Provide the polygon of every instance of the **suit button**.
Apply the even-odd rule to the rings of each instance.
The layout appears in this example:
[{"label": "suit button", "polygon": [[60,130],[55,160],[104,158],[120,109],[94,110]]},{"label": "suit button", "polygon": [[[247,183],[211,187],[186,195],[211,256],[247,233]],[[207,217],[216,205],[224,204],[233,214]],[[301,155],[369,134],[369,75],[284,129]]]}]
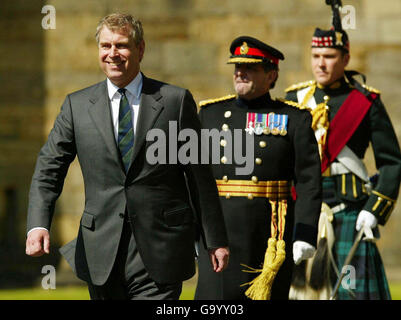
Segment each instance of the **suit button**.
[{"label": "suit button", "polygon": [[222,126],[222,130],[224,131],[228,131],[229,127],[227,124],[223,124]]},{"label": "suit button", "polygon": [[253,200],[253,194],[251,193],[249,193],[247,197],[248,197],[249,200]]},{"label": "suit button", "polygon": [[262,159],[261,158],[257,158],[256,157],[255,162],[257,165],[261,165],[262,163]]},{"label": "suit button", "polygon": [[227,157],[223,156],[221,159],[221,163],[225,164],[227,161],[228,160]]},{"label": "suit button", "polygon": [[124,219],[125,216],[124,213],[120,213],[119,216],[120,218]]},{"label": "suit button", "polygon": [[258,183],[258,178],[256,176],[252,176],[252,178],[251,178],[253,183],[256,183],[254,184]]},{"label": "suit button", "polygon": [[227,198],[225,199],[230,199],[231,195],[228,193],[226,193],[225,197]]},{"label": "suit button", "polygon": [[261,148],[265,148],[267,144],[266,143],[265,141],[261,141],[260,140],[259,145]]},{"label": "suit button", "polygon": [[222,180],[225,182],[229,181],[228,180],[228,178],[225,174],[225,176],[223,176]]},{"label": "suit button", "polygon": [[224,139],[223,138],[220,142],[220,144],[223,148],[224,147],[227,145],[227,141]]},{"label": "suit button", "polygon": [[231,117],[231,111],[226,111],[224,115],[225,118],[227,118]]}]

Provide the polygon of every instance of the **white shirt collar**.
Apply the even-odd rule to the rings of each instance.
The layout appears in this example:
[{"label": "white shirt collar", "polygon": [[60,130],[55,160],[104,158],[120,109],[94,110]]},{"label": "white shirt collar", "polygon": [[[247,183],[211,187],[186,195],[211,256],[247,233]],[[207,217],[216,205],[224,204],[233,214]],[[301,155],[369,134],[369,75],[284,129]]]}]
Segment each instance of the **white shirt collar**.
[{"label": "white shirt collar", "polygon": [[[141,93],[143,81],[143,77],[140,71],[137,75],[125,88],[130,94],[137,99],[139,99]],[[108,94],[111,101],[114,97],[119,88],[119,87],[114,84],[107,77],[107,82]]]}]

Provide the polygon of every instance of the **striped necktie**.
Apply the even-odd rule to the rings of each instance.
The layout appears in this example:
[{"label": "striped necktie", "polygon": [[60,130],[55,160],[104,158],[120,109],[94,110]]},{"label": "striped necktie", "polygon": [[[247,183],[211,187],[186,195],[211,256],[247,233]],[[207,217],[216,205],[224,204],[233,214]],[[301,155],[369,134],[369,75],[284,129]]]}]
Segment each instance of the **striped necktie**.
[{"label": "striped necktie", "polygon": [[125,168],[125,172],[127,172],[131,161],[133,149],[134,138],[134,134],[132,122],[132,112],[126,94],[125,95],[126,89],[121,87],[118,91],[120,93],[121,97],[119,108],[119,117],[118,140],[118,145],[122,159]]}]

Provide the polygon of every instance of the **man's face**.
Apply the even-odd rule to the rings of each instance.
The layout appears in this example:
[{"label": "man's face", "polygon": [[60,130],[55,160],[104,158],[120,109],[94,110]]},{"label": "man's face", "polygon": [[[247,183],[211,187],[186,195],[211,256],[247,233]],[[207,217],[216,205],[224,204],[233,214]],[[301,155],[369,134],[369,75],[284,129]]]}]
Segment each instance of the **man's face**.
[{"label": "man's face", "polygon": [[349,54],[343,54],[339,49],[331,48],[312,48],[311,53],[311,65],[313,74],[317,82],[322,85],[326,86],[331,84],[342,77],[344,75],[344,71],[349,61]]},{"label": "man's face", "polygon": [[144,54],[145,44],[143,42],[136,46],[132,37],[129,37],[129,32],[127,29],[123,29],[116,31],[112,31],[105,26],[104,26],[99,35],[99,63],[101,68],[108,78],[116,85],[121,88],[130,83],[138,73],[140,69],[140,63]]},{"label": "man's face", "polygon": [[277,75],[277,71],[273,70],[267,72],[266,73],[261,64],[255,63],[257,64],[235,64],[235,68],[233,76],[233,81],[235,90],[239,97],[247,100],[254,99],[261,96],[269,91],[271,85],[276,79]]}]

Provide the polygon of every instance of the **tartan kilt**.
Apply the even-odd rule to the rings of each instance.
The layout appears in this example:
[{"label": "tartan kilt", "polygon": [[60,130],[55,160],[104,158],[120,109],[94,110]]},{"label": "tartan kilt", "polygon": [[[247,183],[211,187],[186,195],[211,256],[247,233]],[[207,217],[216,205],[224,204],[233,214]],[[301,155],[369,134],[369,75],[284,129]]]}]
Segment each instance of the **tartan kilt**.
[{"label": "tartan kilt", "polygon": [[[355,269],[348,268],[342,283],[353,291],[357,300],[391,300],[389,288],[383,264],[376,243],[368,242],[362,240],[359,244],[354,256],[350,264]],[[364,204],[364,202],[356,204],[349,205],[344,209],[334,214],[333,224],[335,235],[335,242],[333,248],[333,255],[340,273],[347,256],[350,251],[357,233],[355,228],[358,215]],[[343,285],[340,285],[337,296],[337,300],[352,300],[354,299]],[[379,235],[377,226],[373,231],[376,237]],[[329,186],[327,179],[323,185]],[[354,274],[355,282],[351,282]]]}]

